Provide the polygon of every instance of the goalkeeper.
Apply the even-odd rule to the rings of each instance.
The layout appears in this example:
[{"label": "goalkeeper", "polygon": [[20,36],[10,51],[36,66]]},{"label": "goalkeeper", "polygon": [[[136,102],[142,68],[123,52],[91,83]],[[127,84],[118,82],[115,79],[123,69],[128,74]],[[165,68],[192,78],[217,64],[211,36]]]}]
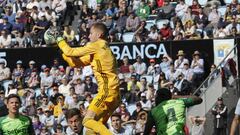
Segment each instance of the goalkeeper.
[{"label": "goalkeeper", "polygon": [[[108,119],[115,110],[119,105],[120,103],[119,82],[118,77],[116,71],[116,60],[106,40],[108,30],[107,30],[106,26],[102,23],[96,23],[91,26],[89,38],[91,40],[83,47],[71,48],[62,37],[58,36],[53,32],[48,36],[53,36],[56,40],[59,47],[63,53],[62,55],[64,59],[70,66],[75,67],[90,65],[92,66],[94,74],[98,83],[98,93],[89,106],[86,114],[83,120],[83,125],[87,128],[93,131],[97,134],[104,135],[109,135],[113,134],[104,126]],[[91,133],[86,133],[89,134]]]}]

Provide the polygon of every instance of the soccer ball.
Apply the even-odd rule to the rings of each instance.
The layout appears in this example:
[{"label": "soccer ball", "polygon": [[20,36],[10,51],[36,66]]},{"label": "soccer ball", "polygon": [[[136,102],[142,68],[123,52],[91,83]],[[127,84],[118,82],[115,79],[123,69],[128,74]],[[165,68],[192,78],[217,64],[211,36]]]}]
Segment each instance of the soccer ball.
[{"label": "soccer ball", "polygon": [[50,27],[44,34],[44,38],[46,45],[51,45],[56,44],[56,41],[52,33],[52,31]]}]

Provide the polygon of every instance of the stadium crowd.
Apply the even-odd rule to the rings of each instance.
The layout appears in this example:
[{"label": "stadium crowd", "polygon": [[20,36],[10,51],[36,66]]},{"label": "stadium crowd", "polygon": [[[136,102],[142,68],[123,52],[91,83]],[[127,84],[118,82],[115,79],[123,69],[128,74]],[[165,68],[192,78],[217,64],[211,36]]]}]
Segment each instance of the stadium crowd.
[{"label": "stadium crowd", "polygon": [[[109,38],[110,42],[119,42],[123,41],[122,36],[129,31],[134,33],[133,41],[139,42],[148,41],[181,40],[188,39],[237,37],[240,30],[240,4],[235,0],[227,6],[226,14],[221,14],[216,9],[226,3],[215,1],[210,1],[204,6],[199,5],[197,0],[193,0],[192,6],[185,4],[183,0],[179,0],[177,4],[173,6],[174,1],[164,1],[164,5],[160,1],[142,1],[138,0],[128,1],[121,0],[117,1],[85,1],[43,0],[39,1],[35,0],[28,1],[14,0],[11,1],[2,1],[0,9],[1,16],[0,23],[0,48],[38,47],[44,45],[44,32],[51,26],[63,26],[63,35],[68,42],[73,45],[80,44],[84,44],[88,39],[89,29],[93,23],[100,21],[105,23],[109,30]],[[0,98],[1,110],[6,110],[4,103],[9,94],[16,94],[20,95],[22,102],[20,114],[31,116],[36,134],[72,134],[73,131],[69,128],[66,116],[67,110],[74,108],[78,108],[83,118],[89,104],[97,93],[98,86],[93,75],[91,67],[75,68],[65,67],[61,65],[57,57],[51,66],[46,66],[43,62],[41,67],[36,67],[36,61],[30,60],[28,66],[23,65],[21,60],[17,61],[15,69],[9,69],[4,61],[0,58],[0,82],[2,86],[0,92]],[[186,54],[182,49],[176,54],[178,59],[174,60],[166,54],[162,58],[161,63],[156,63],[155,59],[150,59],[148,63],[144,63],[139,55],[134,63],[129,63],[128,57],[124,57],[119,67],[120,90],[122,97],[122,103],[110,119],[108,125],[110,130],[115,134],[139,134],[143,133],[147,117],[147,113],[154,105],[154,101],[155,91],[160,88],[166,88],[170,89],[173,95],[187,95],[191,94],[193,89],[199,86],[204,77],[204,62],[199,51],[194,52],[192,60],[184,57]],[[159,27],[157,24],[147,28],[147,22],[152,19],[157,20],[166,19],[171,20]],[[78,30],[74,30],[72,26],[76,16],[79,24]],[[214,71],[215,65],[211,65],[211,71]],[[79,16],[76,14],[79,9],[81,11]],[[135,110],[128,110],[130,105]],[[151,134],[156,134],[154,127]]]},{"label": "stadium crowd", "polygon": [[156,1],[151,0],[147,1],[143,0],[117,0],[113,1],[91,0],[87,1],[77,0],[67,0],[65,3],[65,0],[40,0],[42,1],[33,0],[29,1],[25,0],[7,0],[1,2],[0,11],[0,29],[1,33],[0,40],[0,48],[27,47],[45,46],[44,33],[50,26],[56,26],[61,27],[61,30],[64,36],[71,45],[84,44],[88,39],[89,29],[94,22],[103,22],[109,28],[109,42],[120,42],[125,41],[125,36],[136,42],[151,41],[181,40],[196,39],[222,38],[233,37],[238,37],[240,30],[239,19],[240,21],[240,6],[237,0],[232,0],[232,2],[226,5],[224,1],[211,0],[204,5],[200,5],[197,0],[193,0],[192,3],[185,3],[184,0],[177,1],[173,0],[167,1],[160,0]]}]

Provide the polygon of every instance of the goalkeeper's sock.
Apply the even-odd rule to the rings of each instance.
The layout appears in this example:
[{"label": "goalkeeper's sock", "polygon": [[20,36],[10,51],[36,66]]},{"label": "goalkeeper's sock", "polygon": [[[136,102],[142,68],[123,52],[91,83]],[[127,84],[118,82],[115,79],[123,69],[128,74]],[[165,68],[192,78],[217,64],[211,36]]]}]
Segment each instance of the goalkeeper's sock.
[{"label": "goalkeeper's sock", "polygon": [[92,118],[84,118],[83,122],[83,126],[94,131],[95,132],[101,135],[113,135],[103,124],[103,123],[96,121]]}]

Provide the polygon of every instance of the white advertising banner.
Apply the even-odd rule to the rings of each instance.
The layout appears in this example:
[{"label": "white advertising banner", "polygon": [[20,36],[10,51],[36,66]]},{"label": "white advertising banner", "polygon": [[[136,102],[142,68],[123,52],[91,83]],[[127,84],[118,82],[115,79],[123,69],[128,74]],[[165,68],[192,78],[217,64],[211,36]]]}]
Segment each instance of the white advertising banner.
[{"label": "white advertising banner", "polygon": [[[214,51],[214,63],[215,65],[219,65],[220,63],[226,56],[231,50],[234,46],[234,39],[217,39],[213,41]],[[234,52],[231,52],[233,53],[229,55],[229,59],[230,58],[234,56]]]}]

